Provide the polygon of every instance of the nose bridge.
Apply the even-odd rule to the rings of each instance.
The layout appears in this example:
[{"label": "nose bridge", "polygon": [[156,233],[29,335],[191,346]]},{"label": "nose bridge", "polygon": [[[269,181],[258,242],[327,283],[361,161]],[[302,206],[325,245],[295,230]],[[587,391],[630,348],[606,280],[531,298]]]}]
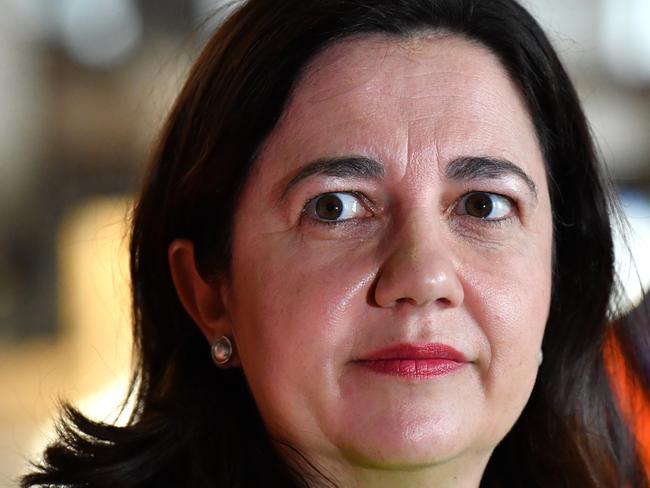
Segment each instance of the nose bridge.
[{"label": "nose bridge", "polygon": [[390,249],[390,254],[385,265],[390,264],[392,270],[396,266],[411,266],[421,270],[423,268],[420,262],[425,262],[439,253],[443,253],[442,237],[435,221],[425,212],[419,211],[410,215],[394,226]]},{"label": "nose bridge", "polygon": [[439,217],[433,212],[421,208],[412,210],[394,229],[389,240],[390,244],[387,256],[381,264],[375,290],[375,299],[378,305],[384,307],[391,307],[404,302],[420,305],[436,302],[443,307],[458,306],[463,300],[463,289],[457,273],[452,243],[447,239]]},{"label": "nose bridge", "polygon": [[434,241],[443,240],[442,229],[439,228],[441,224],[440,220],[427,206],[419,206],[411,209],[404,213],[400,223],[395,226],[397,245],[418,248],[426,248],[426,244],[425,240]]}]

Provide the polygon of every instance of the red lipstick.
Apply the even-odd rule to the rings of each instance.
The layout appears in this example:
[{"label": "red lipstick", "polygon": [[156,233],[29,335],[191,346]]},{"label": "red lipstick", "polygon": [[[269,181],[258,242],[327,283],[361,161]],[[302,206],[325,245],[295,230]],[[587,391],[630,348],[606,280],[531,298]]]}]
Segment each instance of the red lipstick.
[{"label": "red lipstick", "polygon": [[421,379],[439,376],[450,373],[469,363],[462,353],[447,345],[438,343],[430,343],[428,344],[398,344],[372,353],[354,362],[359,365],[369,369],[376,373],[394,376]]}]

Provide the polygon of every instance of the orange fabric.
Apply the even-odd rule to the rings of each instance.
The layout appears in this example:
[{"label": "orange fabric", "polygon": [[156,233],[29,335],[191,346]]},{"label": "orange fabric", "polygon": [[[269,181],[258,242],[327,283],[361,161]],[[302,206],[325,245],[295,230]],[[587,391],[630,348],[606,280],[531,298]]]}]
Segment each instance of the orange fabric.
[{"label": "orange fabric", "polygon": [[650,400],[646,398],[639,386],[628,376],[624,359],[620,350],[614,341],[609,341],[609,346],[606,350],[606,359],[609,371],[613,381],[613,386],[623,413],[637,439],[646,471],[650,479]]}]

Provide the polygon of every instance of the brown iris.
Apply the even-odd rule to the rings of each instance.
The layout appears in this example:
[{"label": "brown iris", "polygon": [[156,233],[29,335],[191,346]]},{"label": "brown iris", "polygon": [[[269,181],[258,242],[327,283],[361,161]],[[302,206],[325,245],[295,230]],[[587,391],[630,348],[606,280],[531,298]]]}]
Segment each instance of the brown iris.
[{"label": "brown iris", "polygon": [[465,210],[467,214],[473,217],[484,219],[490,215],[493,209],[494,205],[488,194],[484,193],[474,193],[465,198]]},{"label": "brown iris", "polygon": [[316,215],[323,220],[335,220],[339,218],[343,211],[343,204],[340,198],[333,194],[327,194],[318,198],[315,208]]}]

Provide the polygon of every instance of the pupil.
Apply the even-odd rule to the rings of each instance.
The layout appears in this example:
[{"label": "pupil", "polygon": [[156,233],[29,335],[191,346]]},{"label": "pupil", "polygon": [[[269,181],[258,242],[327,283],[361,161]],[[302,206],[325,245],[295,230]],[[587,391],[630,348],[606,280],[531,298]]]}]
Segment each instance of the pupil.
[{"label": "pupil", "polygon": [[491,200],[488,195],[484,194],[474,194],[467,198],[466,203],[466,210],[468,214],[474,217],[481,218],[486,218],[491,213],[493,208],[493,204]]},{"label": "pupil", "polygon": [[319,199],[316,205],[316,212],[319,218],[326,220],[336,220],[342,213],[343,208],[342,203],[340,199],[334,195],[327,195],[320,198]]}]

